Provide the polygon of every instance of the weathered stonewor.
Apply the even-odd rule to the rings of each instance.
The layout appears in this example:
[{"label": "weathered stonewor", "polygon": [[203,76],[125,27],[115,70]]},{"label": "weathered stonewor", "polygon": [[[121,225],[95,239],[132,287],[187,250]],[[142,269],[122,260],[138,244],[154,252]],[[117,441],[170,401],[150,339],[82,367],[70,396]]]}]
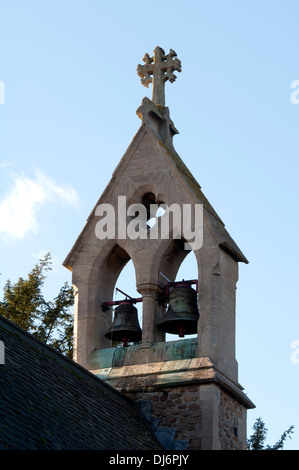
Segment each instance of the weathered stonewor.
[{"label": "weathered stonewor", "polygon": [[[254,407],[238,382],[238,365],[235,348],[236,324],[236,288],[239,276],[239,263],[249,263],[243,253],[228,232],[222,220],[202,191],[201,187],[174,148],[173,139],[178,132],[170,118],[169,110],[165,105],[165,81],[175,79],[174,71],[181,71],[181,65],[173,50],[166,56],[162,48],[156,48],[152,58],[147,54],[142,65],[137,69],[143,85],[153,84],[153,99],[144,98],[137,112],[142,123],[114,172],[111,179],[87,220],[86,224],[63,265],[72,271],[72,283],[76,290],[74,324],[74,360],[112,386],[135,400],[165,449],[195,449],[206,450],[246,448],[246,410]],[[158,327],[166,316],[168,302],[160,299],[165,286],[159,277],[159,272],[171,283],[182,279],[176,279],[180,267],[189,252],[184,245],[190,238],[183,216],[185,205],[194,209],[199,204],[203,210],[201,233],[202,245],[192,248],[198,267],[188,279],[196,279],[198,289],[196,301],[200,315],[196,325],[197,329],[194,339],[166,342],[166,332]],[[131,259],[136,274],[131,281],[141,297],[142,323],[142,337],[139,344],[114,348],[106,333],[112,326],[112,310],[101,308],[112,301],[119,274]],[[119,222],[124,214],[126,228],[130,219],[126,209],[133,204],[144,204],[148,199],[168,207],[175,203],[181,215],[180,224],[182,230],[178,239],[173,229],[166,238],[132,238],[122,235]],[[115,238],[100,238],[95,235],[98,218],[96,209],[101,203],[115,207]],[[121,210],[118,205],[119,196],[125,196],[126,204]],[[190,230],[197,235],[193,218]],[[203,162],[198,155],[198,172]]]},{"label": "weathered stonewor", "polygon": [[[207,390],[208,386],[204,391],[204,386],[196,385],[164,388],[155,392],[148,392],[146,395],[151,404],[151,420],[155,427],[155,432],[159,436],[163,427],[164,438],[167,440],[170,449],[201,450],[210,449],[211,441],[204,432],[206,428],[204,421],[207,417],[207,412],[206,407],[201,397]],[[214,432],[213,443],[213,448],[221,450],[245,450],[244,441],[244,433],[246,437],[246,408],[228,394],[222,390],[215,391],[220,403],[215,408],[216,421],[218,421],[218,435]],[[129,393],[126,394],[141,404],[141,411],[144,398],[144,393]],[[149,414],[146,415],[148,420]]]},{"label": "weathered stonewor", "polygon": [[[192,358],[173,361],[155,362],[144,364],[126,365],[126,359],[124,354],[110,363],[110,367],[91,370],[94,374],[103,379],[112,386],[136,401],[139,405],[143,415],[160,441],[166,449],[204,450],[215,449],[213,450],[246,449],[246,409],[253,407],[252,403],[243,392],[241,386],[221,374],[209,358]],[[106,353],[97,351],[93,359],[95,364],[109,366]],[[188,343],[193,340],[183,340]]]},{"label": "weathered stonewor", "polygon": [[221,446],[221,450],[244,450],[246,447],[240,438],[247,429],[243,429],[240,434],[238,424],[243,422],[243,427],[246,422],[246,409],[236,400],[232,398],[225,392],[221,389],[220,393],[219,414],[219,437]]},{"label": "weathered stonewor", "polygon": [[[200,449],[201,445],[201,436],[200,429],[202,426],[202,413],[200,399],[200,392],[198,385],[171,388],[173,387],[164,388],[160,391],[152,392],[148,392],[146,396],[151,403],[151,422],[157,427],[153,430],[159,435],[162,428],[164,432],[164,437],[166,437],[169,444],[169,449],[175,449],[182,448],[190,450]],[[142,405],[145,395],[141,392],[136,394],[126,394],[140,403],[142,412]]]},{"label": "weathered stonewor", "polygon": [[145,63],[144,65],[138,64],[137,69],[137,74],[140,76],[142,84],[147,87],[151,83],[153,84],[152,97],[152,101],[157,105],[164,107],[165,105],[165,89],[164,84],[168,79],[171,83],[175,81],[176,75],[172,72],[176,71],[181,72],[181,63],[177,56],[176,52],[171,49],[168,55],[166,55],[163,49],[157,46],[154,51],[153,57],[151,57],[146,53],[143,59]]}]

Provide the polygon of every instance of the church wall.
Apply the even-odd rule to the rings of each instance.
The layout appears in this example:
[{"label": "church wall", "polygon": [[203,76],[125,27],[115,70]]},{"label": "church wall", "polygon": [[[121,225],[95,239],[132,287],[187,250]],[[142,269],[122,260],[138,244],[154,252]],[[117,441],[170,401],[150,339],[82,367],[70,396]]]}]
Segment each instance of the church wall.
[{"label": "church wall", "polygon": [[[161,442],[169,450],[181,449],[186,450],[244,450],[246,439],[246,410],[243,405],[213,384],[201,385],[194,384],[175,387],[168,387],[150,392],[125,393],[131,398],[138,402],[142,411],[144,399],[146,400],[147,418]],[[148,410],[147,401],[150,401],[150,416]]]}]

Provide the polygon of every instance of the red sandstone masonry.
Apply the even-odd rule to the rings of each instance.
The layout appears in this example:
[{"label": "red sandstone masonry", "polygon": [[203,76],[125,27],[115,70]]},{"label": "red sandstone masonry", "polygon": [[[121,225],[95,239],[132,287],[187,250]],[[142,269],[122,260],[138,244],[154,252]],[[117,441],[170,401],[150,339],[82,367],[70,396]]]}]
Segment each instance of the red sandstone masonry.
[{"label": "red sandstone masonry", "polygon": [[[137,401],[141,401],[145,399],[151,400],[152,406],[152,417],[159,420],[159,427],[167,427],[176,429],[175,440],[188,439],[189,443],[188,450],[200,449],[201,441],[202,413],[200,399],[200,385],[187,386],[181,387],[171,387],[152,392],[142,393],[127,393],[128,396]],[[219,415],[219,420],[218,422],[220,450],[242,450],[242,439],[238,427],[240,421],[246,420],[246,410],[240,403],[222,390],[220,390]]]},{"label": "red sandstone masonry", "polygon": [[222,390],[221,390],[220,394],[219,415],[219,435],[221,447],[221,450],[231,450],[233,449],[238,450],[242,450],[242,441],[239,439],[238,418],[241,420],[246,420],[246,411],[242,405],[235,400]]},{"label": "red sandstone masonry", "polygon": [[[160,420],[159,426],[163,427],[176,428],[175,440],[189,439],[189,449],[198,449],[198,444],[201,440],[199,435],[201,420],[201,413],[199,399],[199,386],[190,386],[171,388],[166,388],[160,391],[152,392],[146,392],[146,398],[151,400],[152,406],[152,417]],[[142,401],[145,397],[141,392],[137,394],[127,394],[136,401]]]}]

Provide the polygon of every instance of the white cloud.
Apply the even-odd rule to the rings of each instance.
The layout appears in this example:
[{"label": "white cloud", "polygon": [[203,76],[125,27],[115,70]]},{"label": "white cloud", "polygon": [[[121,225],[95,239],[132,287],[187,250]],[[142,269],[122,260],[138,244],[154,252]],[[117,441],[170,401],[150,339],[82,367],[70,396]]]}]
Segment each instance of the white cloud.
[{"label": "white cloud", "polygon": [[45,204],[49,202],[56,202],[78,207],[79,199],[78,195],[72,187],[59,185],[50,178],[38,170],[36,170],[35,178],[31,179],[23,175],[14,175],[11,187],[0,203],[0,232],[12,238],[18,239],[22,239],[29,233],[36,233],[38,228],[37,217],[38,210]]}]

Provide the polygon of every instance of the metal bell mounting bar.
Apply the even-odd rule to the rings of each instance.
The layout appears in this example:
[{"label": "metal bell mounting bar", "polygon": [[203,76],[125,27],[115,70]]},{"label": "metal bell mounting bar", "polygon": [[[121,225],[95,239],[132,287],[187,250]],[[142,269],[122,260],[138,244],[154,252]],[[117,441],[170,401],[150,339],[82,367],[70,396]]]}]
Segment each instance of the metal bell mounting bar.
[{"label": "metal bell mounting bar", "polygon": [[113,301],[104,302],[101,306],[102,311],[104,312],[110,309],[110,307],[115,305],[119,305],[125,301],[129,301],[128,300],[133,304],[140,302],[142,302],[142,297],[138,298],[133,298],[119,289],[117,287],[116,290],[117,291],[123,294],[126,298],[125,300]]},{"label": "metal bell mounting bar", "polygon": [[196,279],[190,280],[174,281],[170,281],[163,273],[159,272],[158,271],[158,276],[161,275],[164,279],[168,281],[166,285],[164,286],[162,294],[159,295],[159,303],[161,304],[168,300],[169,296],[169,288],[177,286],[181,284],[192,286],[190,285],[196,285],[196,293],[198,293],[198,280]]}]

